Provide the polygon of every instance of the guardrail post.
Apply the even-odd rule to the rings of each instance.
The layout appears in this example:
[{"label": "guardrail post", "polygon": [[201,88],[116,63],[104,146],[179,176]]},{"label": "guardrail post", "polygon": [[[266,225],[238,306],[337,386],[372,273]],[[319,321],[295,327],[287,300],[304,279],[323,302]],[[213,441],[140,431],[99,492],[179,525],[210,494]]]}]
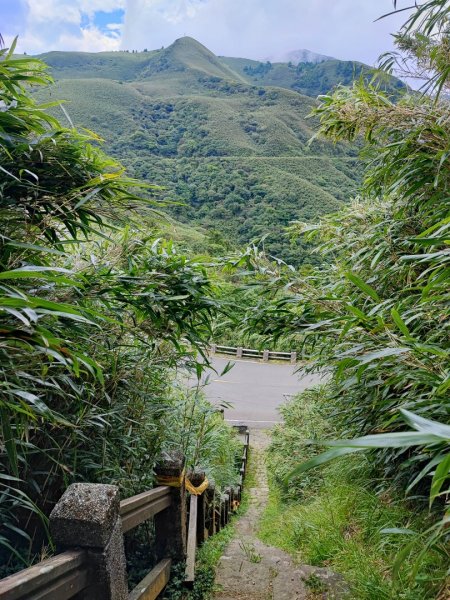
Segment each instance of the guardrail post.
[{"label": "guardrail post", "polygon": [[230,520],[232,511],[233,493],[233,487],[229,487],[225,489],[226,499],[225,497],[226,515],[226,522],[227,524]]},{"label": "guardrail post", "polygon": [[221,497],[221,514],[220,518],[221,522],[221,528],[225,527],[227,524],[227,516],[228,512],[227,509],[227,505],[229,498],[228,494],[223,493]]},{"label": "guardrail post", "polygon": [[269,350],[263,350],[263,362],[268,362],[269,360]]},{"label": "guardrail post", "polygon": [[233,500],[232,509],[234,513],[239,507],[241,500],[241,489],[240,485],[238,485],[233,487]]},{"label": "guardrail post", "polygon": [[242,358],[243,354],[243,348],[241,347],[237,347],[236,350],[236,358]]},{"label": "guardrail post", "polygon": [[213,355],[215,355],[217,350],[217,345],[215,344],[211,344],[210,347],[210,353]]},{"label": "guardrail post", "polygon": [[208,506],[208,535],[211,536],[216,533],[215,512],[215,485],[211,483],[205,493],[207,498]]},{"label": "guardrail post", "polygon": [[62,551],[81,547],[88,551],[92,584],[77,596],[80,600],[126,600],[128,595],[123,537],[119,512],[120,500],[118,487],[111,485],[80,483],[74,483],[68,488],[54,508],[50,516],[50,529],[57,546]]},{"label": "guardrail post", "polygon": [[175,453],[170,456],[166,456],[159,461],[155,468],[155,472],[158,480],[162,485],[167,485],[168,480],[172,480],[172,505],[159,513],[155,517],[156,552],[159,560],[170,557],[175,561],[184,561],[186,557],[186,550],[187,530],[186,521],[187,517],[186,512],[186,497],[184,481],[184,456],[180,453]]},{"label": "guardrail post", "polygon": [[221,496],[216,496],[217,500],[217,503],[214,510],[215,528],[217,534],[221,529],[222,527],[222,501]]},{"label": "guardrail post", "polygon": [[297,360],[297,352],[291,352],[291,355],[290,360],[291,364],[296,364]]}]

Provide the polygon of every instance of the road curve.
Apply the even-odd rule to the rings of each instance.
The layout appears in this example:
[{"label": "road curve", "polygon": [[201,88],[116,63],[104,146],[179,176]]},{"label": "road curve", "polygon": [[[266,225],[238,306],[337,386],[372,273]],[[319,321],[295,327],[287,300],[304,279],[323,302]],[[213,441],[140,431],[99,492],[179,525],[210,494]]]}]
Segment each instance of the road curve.
[{"label": "road curve", "polygon": [[209,371],[210,383],[204,387],[207,396],[214,404],[231,403],[232,408],[225,408],[225,419],[235,424],[247,424],[253,428],[269,428],[282,419],[277,408],[291,396],[320,382],[320,375],[303,375],[294,372],[294,366],[289,364],[271,363],[265,363],[249,360],[239,360],[233,359],[234,365],[232,369],[223,376],[219,375],[230,360],[225,358],[215,356],[212,360],[213,367],[218,372]]}]

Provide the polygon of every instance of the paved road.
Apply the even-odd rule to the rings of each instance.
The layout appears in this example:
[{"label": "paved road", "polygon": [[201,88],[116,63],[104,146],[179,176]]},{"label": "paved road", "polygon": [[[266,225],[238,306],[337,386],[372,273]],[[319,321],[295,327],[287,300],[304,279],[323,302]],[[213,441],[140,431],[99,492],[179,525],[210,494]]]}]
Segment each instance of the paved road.
[{"label": "paved road", "polygon": [[[303,375],[295,374],[293,366],[276,363],[265,363],[247,360],[235,360],[234,367],[222,377],[213,372],[210,373],[210,384],[205,387],[207,397],[216,404],[223,402],[231,403],[233,408],[225,408],[225,418],[234,424],[243,423],[255,428],[263,428],[268,427],[281,420],[277,407],[285,401],[290,396],[315,385],[321,380],[319,375]],[[220,374],[228,362],[227,358],[214,357],[212,361],[214,368]]]}]

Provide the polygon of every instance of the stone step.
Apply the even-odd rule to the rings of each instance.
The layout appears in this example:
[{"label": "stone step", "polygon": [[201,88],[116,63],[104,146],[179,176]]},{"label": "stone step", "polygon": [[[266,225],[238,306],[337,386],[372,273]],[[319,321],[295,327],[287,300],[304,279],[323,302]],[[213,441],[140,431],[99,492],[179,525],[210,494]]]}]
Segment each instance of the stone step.
[{"label": "stone step", "polygon": [[322,580],[327,591],[320,596],[324,600],[343,598],[347,590],[341,578],[328,570],[306,565],[296,565],[288,554],[277,548],[267,546],[257,537],[258,523],[268,501],[269,489],[266,469],[264,461],[264,453],[269,441],[269,433],[263,430],[253,430],[250,435],[252,454],[252,460],[256,462],[256,474],[257,486],[249,489],[250,505],[245,515],[240,518],[236,525],[236,533],[234,539],[230,541],[219,563],[216,574],[217,591],[214,596],[215,600],[307,600],[311,595],[307,583],[312,574]]}]

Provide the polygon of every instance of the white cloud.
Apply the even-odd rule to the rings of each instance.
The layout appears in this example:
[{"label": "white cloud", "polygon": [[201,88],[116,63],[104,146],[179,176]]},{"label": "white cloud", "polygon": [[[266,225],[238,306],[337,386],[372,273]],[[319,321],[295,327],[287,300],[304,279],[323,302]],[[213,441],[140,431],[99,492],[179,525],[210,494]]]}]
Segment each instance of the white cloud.
[{"label": "white cloud", "polygon": [[29,19],[33,18],[42,21],[79,22],[81,12],[91,17],[98,11],[109,13],[126,7],[126,0],[25,0],[29,10]]},{"label": "white cloud", "polygon": [[27,24],[32,24],[39,25],[42,23],[67,23],[76,25],[80,23],[80,11],[77,5],[69,0],[27,0],[28,9],[27,20]]},{"label": "white cloud", "polygon": [[120,24],[113,24],[103,30],[96,26],[93,21],[96,12],[101,11],[108,13],[125,9],[126,0],[25,0],[26,12],[26,17],[22,33],[19,38],[18,50],[35,54],[51,50],[103,51],[120,49]]},{"label": "white cloud", "polygon": [[125,9],[126,5],[126,0],[78,0],[76,3],[78,4],[81,11],[87,14],[92,17],[95,12],[102,11],[108,13],[121,9]]},{"label": "white cloud", "polygon": [[106,25],[106,29],[112,31],[122,31],[123,29],[123,23],[109,23]]},{"label": "white cloud", "polygon": [[[6,0],[17,3],[14,25],[4,33],[20,32],[19,50],[34,53],[50,50],[91,50],[156,48],[169,45],[178,37],[189,35],[197,39],[217,54],[262,59],[268,56],[302,48],[345,59],[357,59],[372,64],[380,53],[392,47],[391,31],[396,31],[405,14],[374,23],[375,18],[392,9],[392,0],[267,0]],[[98,24],[94,17],[97,12],[112,13],[118,10],[126,10],[124,29],[116,22]],[[404,6],[410,0],[400,0],[399,4]]]},{"label": "white cloud", "polygon": [[74,50],[88,52],[113,51],[120,49],[120,35],[106,35],[97,28],[92,26],[81,29],[81,37],[68,35],[62,35],[59,39],[59,43],[60,47],[69,50]]},{"label": "white cloud", "polygon": [[391,18],[374,23],[379,16],[392,10],[392,0],[295,0],[127,0],[127,5],[123,41],[123,48],[155,48],[168,45],[178,37],[189,35],[197,39],[217,54],[261,59],[271,54],[302,48],[346,59],[358,59],[372,64],[379,54],[392,46],[390,31],[396,31],[404,16]]}]

